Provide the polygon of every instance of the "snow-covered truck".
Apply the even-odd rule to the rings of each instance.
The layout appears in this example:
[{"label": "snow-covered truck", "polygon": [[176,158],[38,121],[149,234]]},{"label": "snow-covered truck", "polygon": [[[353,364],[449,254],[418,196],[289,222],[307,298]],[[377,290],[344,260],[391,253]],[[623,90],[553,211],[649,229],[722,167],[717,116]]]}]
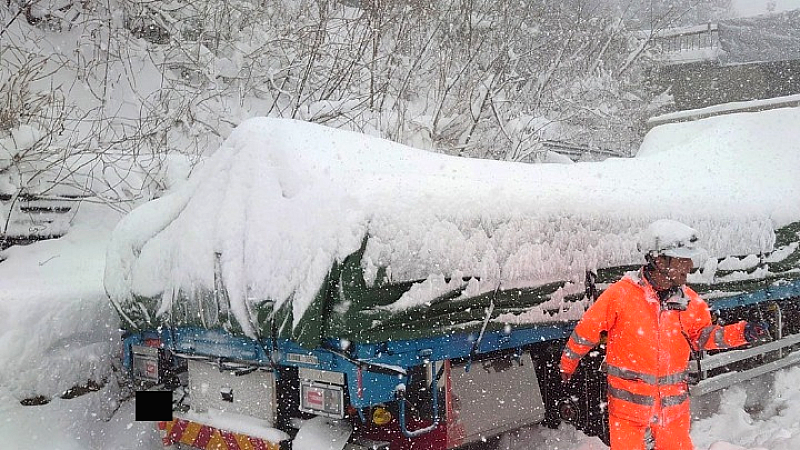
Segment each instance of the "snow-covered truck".
[{"label": "snow-covered truck", "polygon": [[707,299],[719,323],[742,319],[770,321],[774,341],[756,347],[703,356],[691,362],[693,393],[698,396],[797,362],[800,335],[800,153],[797,149],[800,108],[787,108],[659,126],[650,131],[636,157],[587,163],[538,165],[460,158],[414,149],[373,137],[297,121],[260,118],[244,121],[180,188],[131,212],[116,228],[107,256],[105,288],[125,327],[123,363],[139,387],[174,391],[173,421],[160,422],[165,445],[214,449],[449,449],[465,446],[528,424],[556,425],[564,417],[589,434],[605,435],[602,345],[581,366],[569,388],[561,385],[556,365],[564,343],[596,292],[644,261],[636,246],[636,234],[655,219],[675,218],[699,230],[710,259],[690,275],[688,283]]}]

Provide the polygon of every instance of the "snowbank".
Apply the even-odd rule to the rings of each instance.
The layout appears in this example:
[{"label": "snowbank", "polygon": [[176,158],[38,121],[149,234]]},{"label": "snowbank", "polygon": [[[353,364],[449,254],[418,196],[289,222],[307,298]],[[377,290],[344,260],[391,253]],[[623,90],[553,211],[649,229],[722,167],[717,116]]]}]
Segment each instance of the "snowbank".
[{"label": "snowbank", "polygon": [[3,449],[74,450],[164,450],[155,422],[135,422],[133,401],[119,405],[117,391],[108,388],[76,398],[68,400],[56,398],[45,406],[21,406],[16,399],[10,396],[0,386],[0,433]]},{"label": "snowbank", "polygon": [[[334,263],[357,250],[366,234],[370,237],[361,263],[367,285],[372,285],[380,275],[395,281],[451,278],[462,275],[481,279],[477,291],[492,291],[500,281],[504,287],[536,286],[555,280],[581,280],[585,269],[640,263],[635,236],[652,220],[671,217],[700,230],[701,244],[714,256],[758,254],[773,249],[775,229],[800,218],[800,189],[800,154],[795,147],[800,109],[790,108],[756,113],[737,114],[657,127],[650,132],[636,158],[567,165],[533,165],[458,158],[417,150],[376,138],[297,121],[257,118],[244,122],[183,188],[131,213],[116,230],[107,256],[105,286],[116,306],[126,313],[142,315],[149,321],[171,310],[173,302],[198,303],[203,292],[213,292],[215,277],[224,283],[229,295],[230,312],[248,335],[256,328],[253,310],[267,299],[279,306],[291,301],[295,324],[302,317]],[[149,298],[158,305],[151,312],[140,300]],[[415,304],[404,298],[403,307]]]}]

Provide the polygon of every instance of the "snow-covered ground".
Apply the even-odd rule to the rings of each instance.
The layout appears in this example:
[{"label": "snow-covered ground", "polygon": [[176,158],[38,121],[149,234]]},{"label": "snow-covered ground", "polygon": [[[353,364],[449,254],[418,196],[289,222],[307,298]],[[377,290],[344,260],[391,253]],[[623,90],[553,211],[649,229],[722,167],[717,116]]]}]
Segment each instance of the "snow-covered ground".
[{"label": "snow-covered ground", "polygon": [[[797,450],[800,445],[800,367],[793,367],[732,387],[721,393],[709,394],[705,397],[693,400],[693,421],[691,434],[697,450]],[[589,437],[567,425],[562,425],[558,430],[551,430],[538,427],[507,434],[501,438],[501,449],[516,450],[543,449],[552,450],[604,450],[609,449],[598,439]]]},{"label": "snow-covered ground", "polygon": [[[100,206],[85,204],[79,211],[71,231],[63,238],[10,249],[2,253],[4,260],[0,265],[0,443],[0,449],[85,450],[129,449],[154,450],[160,448],[160,440],[153,423],[135,422],[132,402],[118,403],[119,393],[112,364],[118,353],[119,321],[109,303],[103,284],[106,249],[111,230],[119,219],[119,214]],[[699,450],[794,450],[800,447],[800,368],[790,368],[747,385],[731,387],[719,396],[695,400],[697,416],[693,426],[693,438]],[[596,438],[590,438],[567,424],[556,430],[535,427],[502,436],[499,447],[513,450],[532,449],[563,450],[602,450],[607,448]],[[667,126],[659,135],[662,143],[687,145],[704,137],[701,124],[694,124],[694,135],[686,136],[686,127]],[[101,390],[72,399],[59,398],[61,393],[72,386],[86,383],[89,379],[107,382]],[[22,406],[20,400],[41,395],[52,400],[40,406]],[[751,142],[774,141],[778,132],[774,127],[771,136],[749,136]],[[653,152],[658,156],[658,146],[654,145]],[[774,112],[761,117],[774,117]]]},{"label": "snow-covered ground", "polygon": [[153,422],[135,422],[134,417],[134,403],[129,401],[119,406],[116,401],[116,393],[111,389],[104,389],[97,392],[68,400],[56,399],[44,406],[23,406],[4,390],[0,390],[0,448],[11,450],[152,450],[161,448],[159,434]]},{"label": "snow-covered ground", "polygon": [[[3,449],[24,450],[161,450],[160,439],[152,422],[135,422],[132,402],[126,402],[114,412],[116,394],[109,388],[71,400],[57,399],[44,406],[22,406],[5,392],[0,393],[0,437]],[[697,450],[795,450],[800,448],[800,378],[800,366],[777,372],[773,382],[770,376],[760,380],[757,388],[733,387],[724,392],[718,402],[719,406],[701,411],[693,426],[692,436]],[[608,450],[597,437],[588,437],[571,426],[563,424],[557,430],[533,426],[500,437],[499,448],[506,450]],[[753,392],[759,392],[765,396],[753,398]]]}]

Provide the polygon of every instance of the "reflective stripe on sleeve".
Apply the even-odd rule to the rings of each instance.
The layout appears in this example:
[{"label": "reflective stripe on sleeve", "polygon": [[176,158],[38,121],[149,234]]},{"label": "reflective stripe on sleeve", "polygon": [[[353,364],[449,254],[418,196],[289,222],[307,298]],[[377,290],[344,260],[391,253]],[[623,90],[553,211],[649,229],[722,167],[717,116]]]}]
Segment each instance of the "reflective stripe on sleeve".
[{"label": "reflective stripe on sleeve", "polygon": [[642,395],[633,393],[623,389],[617,388],[612,386],[608,386],[608,393],[611,397],[632,403],[645,406],[654,406],[655,400],[653,396]]},{"label": "reflective stripe on sleeve", "polygon": [[580,360],[583,356],[579,354],[570,349],[568,346],[565,346],[563,351],[563,355],[572,360]]},{"label": "reflective stripe on sleeve", "polygon": [[577,334],[577,332],[573,331],[570,337],[573,341],[579,345],[591,347],[595,347],[598,343],[585,338]]},{"label": "reflective stripe on sleeve", "polygon": [[725,340],[724,333],[724,329],[720,326],[714,333],[714,339],[717,346],[717,348],[722,349],[728,348],[729,346]]},{"label": "reflective stripe on sleeve", "polygon": [[714,325],[710,325],[702,329],[698,339],[699,347],[701,348],[705,348],[714,330],[715,326]]}]

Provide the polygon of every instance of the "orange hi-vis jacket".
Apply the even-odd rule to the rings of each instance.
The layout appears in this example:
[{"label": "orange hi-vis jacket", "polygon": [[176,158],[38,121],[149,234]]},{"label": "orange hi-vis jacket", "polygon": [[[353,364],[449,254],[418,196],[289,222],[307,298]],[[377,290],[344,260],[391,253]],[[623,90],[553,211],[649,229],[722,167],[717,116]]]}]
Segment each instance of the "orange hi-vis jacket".
[{"label": "orange hi-vis jacket", "polygon": [[561,358],[561,371],[571,375],[576,369],[580,359],[599,343],[601,332],[607,331],[606,361],[608,384],[608,408],[611,416],[647,423],[657,421],[664,425],[684,414],[689,415],[688,386],[688,365],[690,354],[690,342],[694,349],[720,349],[740,346],[746,343],[744,336],[745,321],[725,326],[712,325],[709,307],[690,287],[682,286],[683,293],[689,300],[685,310],[662,309],[657,293],[641,274],[627,276],[610,286],[586,312],[577,325],[567,343]]}]

